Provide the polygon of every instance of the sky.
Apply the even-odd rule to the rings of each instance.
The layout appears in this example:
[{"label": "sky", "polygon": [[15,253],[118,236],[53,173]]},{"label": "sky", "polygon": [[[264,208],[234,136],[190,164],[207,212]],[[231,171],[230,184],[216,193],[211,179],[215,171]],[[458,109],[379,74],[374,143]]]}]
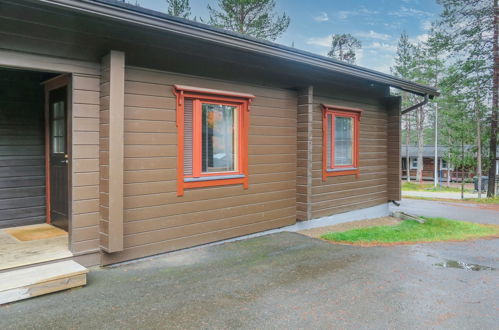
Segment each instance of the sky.
[{"label": "sky", "polygon": [[[390,68],[393,64],[397,43],[401,33],[405,31],[413,42],[425,40],[432,21],[438,18],[441,9],[435,0],[307,0],[277,0],[276,12],[284,12],[292,19],[289,28],[276,42],[290,47],[294,42],[294,47],[322,55],[326,55],[331,47],[331,34],[350,33],[362,42],[362,49],[357,52],[357,64],[374,70],[390,73]],[[207,5],[216,6],[216,0],[191,0],[192,15],[206,19],[208,16]],[[143,7],[159,11],[166,12],[167,8],[166,1],[162,0],[138,0],[139,4]]]}]

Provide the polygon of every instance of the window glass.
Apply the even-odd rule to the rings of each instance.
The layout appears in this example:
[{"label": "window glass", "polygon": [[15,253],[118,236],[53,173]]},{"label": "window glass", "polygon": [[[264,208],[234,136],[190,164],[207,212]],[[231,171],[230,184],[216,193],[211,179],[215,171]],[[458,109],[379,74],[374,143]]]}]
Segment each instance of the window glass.
[{"label": "window glass", "polygon": [[233,106],[203,103],[202,106],[202,173],[230,172],[236,171],[237,139],[236,126],[237,114],[237,108]]},{"label": "window glass", "polygon": [[335,119],[335,138],[334,157],[334,161],[336,166],[344,166],[353,164],[353,118],[349,117],[344,117],[337,116]]},{"label": "window glass", "polygon": [[418,163],[417,159],[413,159],[412,162],[412,168],[417,168],[418,167]]},{"label": "window glass", "polygon": [[64,102],[60,101],[53,104],[52,109],[52,128],[51,132],[52,138],[52,153],[65,153],[65,125],[64,106]]},{"label": "window glass", "polygon": [[327,135],[326,139],[327,161],[327,167],[330,168],[331,166],[331,157],[332,151],[331,146],[332,138],[331,133],[332,135],[332,121],[333,116],[331,115],[327,115]]}]

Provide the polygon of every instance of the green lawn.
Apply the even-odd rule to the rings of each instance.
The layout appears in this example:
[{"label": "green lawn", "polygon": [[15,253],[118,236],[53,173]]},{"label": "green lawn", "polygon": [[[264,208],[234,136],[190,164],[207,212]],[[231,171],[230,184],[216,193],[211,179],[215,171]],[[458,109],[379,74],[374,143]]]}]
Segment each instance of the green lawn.
[{"label": "green lawn", "polygon": [[496,197],[484,198],[466,198],[462,200],[464,201],[476,203],[491,204],[499,204],[499,196],[494,196]]},{"label": "green lawn", "polygon": [[394,226],[380,226],[357,229],[341,232],[326,233],[320,237],[324,239],[336,242],[364,244],[383,244],[413,242],[430,242],[452,240],[462,240],[499,235],[499,226],[488,226],[474,223],[458,221],[442,218],[423,218],[427,221],[423,224],[410,220],[403,221],[399,224]]},{"label": "green lawn", "polygon": [[[411,191],[424,191],[445,192],[461,192],[461,188],[459,187],[448,187],[444,185],[443,187],[438,186],[435,188],[433,183],[431,184],[424,183],[422,184],[410,182],[403,182],[402,186],[402,190]],[[472,192],[472,190],[468,189],[464,189],[465,192]]]}]

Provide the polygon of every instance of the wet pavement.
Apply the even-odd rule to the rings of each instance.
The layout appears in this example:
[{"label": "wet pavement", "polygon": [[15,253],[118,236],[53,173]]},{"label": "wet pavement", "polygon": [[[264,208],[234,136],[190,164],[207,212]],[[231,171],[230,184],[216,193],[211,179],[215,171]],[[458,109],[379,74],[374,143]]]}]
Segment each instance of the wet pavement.
[{"label": "wet pavement", "polygon": [[[470,329],[494,329],[499,323],[499,278],[498,274],[499,262],[499,240],[482,240],[454,243],[436,243],[405,246],[365,248],[332,244],[295,233],[284,232],[241,241],[177,252],[112,268],[96,270],[90,273],[88,287],[19,302],[0,308],[0,329],[55,328],[68,329],[195,329],[199,328],[212,329],[283,329],[384,329],[388,328],[419,329],[437,328]],[[442,267],[450,261],[484,267],[478,270],[461,267]]]},{"label": "wet pavement", "polygon": [[426,200],[406,199],[402,199],[400,208],[393,205],[389,206],[392,211],[401,211],[416,215],[434,217],[443,217],[451,219],[481,223],[486,224],[495,224],[499,225],[499,205],[469,203],[459,202],[430,201]]}]

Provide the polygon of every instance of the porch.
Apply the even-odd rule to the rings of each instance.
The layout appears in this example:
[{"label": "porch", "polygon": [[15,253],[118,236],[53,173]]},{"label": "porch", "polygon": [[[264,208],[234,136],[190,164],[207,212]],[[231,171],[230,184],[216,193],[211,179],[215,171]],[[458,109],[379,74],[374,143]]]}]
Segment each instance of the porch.
[{"label": "porch", "polygon": [[72,261],[73,254],[70,250],[69,238],[70,226],[70,185],[69,148],[71,140],[68,128],[69,121],[69,76],[54,73],[0,68],[0,304],[72,287],[86,282],[86,269]]}]

